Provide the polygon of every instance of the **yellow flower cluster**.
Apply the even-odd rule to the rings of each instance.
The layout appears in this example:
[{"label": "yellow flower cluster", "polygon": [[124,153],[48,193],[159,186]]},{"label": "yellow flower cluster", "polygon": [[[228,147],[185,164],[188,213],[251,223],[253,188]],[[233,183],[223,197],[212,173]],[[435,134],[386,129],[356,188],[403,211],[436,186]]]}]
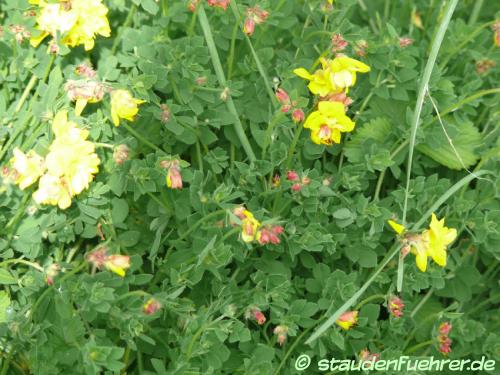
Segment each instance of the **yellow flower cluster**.
[{"label": "yellow flower cluster", "polygon": [[38,188],[33,194],[34,200],[40,204],[58,205],[62,210],[68,208],[71,204],[72,197],[79,194],[88,187],[94,176],[98,171],[100,160],[96,153],[94,143],[87,141],[88,131],[77,127],[76,123],[68,121],[67,111],[59,111],[53,121],[52,127],[55,138],[49,148],[49,152],[44,159],[33,151],[24,154],[18,149],[14,150],[14,155],[10,162],[15,180],[22,190],[38,181]]},{"label": "yellow flower cluster", "polygon": [[91,50],[94,46],[94,40],[97,34],[109,38],[111,31],[107,17],[108,9],[102,2],[102,0],[60,0],[54,3],[43,0],[30,0],[31,4],[38,5],[39,10],[36,27],[41,33],[31,38],[31,45],[37,47],[46,37],[50,35],[55,39],[60,36],[63,44],[69,47],[74,47],[80,45],[84,45],[85,50]]},{"label": "yellow flower cluster", "polygon": [[371,69],[361,62],[346,56],[339,56],[331,60],[323,58],[320,60],[322,67],[312,74],[302,67],[294,70],[295,75],[310,81],[308,87],[312,93],[321,97],[318,106],[318,110],[311,113],[304,123],[304,128],[311,129],[311,138],[314,143],[318,144],[331,145],[334,143],[340,143],[341,137],[341,133],[353,131],[355,123],[345,114],[345,99],[350,87],[354,86],[356,82],[356,73],[367,73]]},{"label": "yellow flower cluster", "polygon": [[428,257],[431,257],[435,263],[442,267],[446,265],[447,256],[446,249],[457,237],[457,231],[453,228],[444,227],[444,218],[439,221],[433,212],[430,225],[428,229],[419,234],[406,233],[406,227],[391,220],[388,223],[397,233],[403,236],[403,243],[405,247],[408,247],[410,252],[416,256],[416,265],[422,272],[426,272]]}]

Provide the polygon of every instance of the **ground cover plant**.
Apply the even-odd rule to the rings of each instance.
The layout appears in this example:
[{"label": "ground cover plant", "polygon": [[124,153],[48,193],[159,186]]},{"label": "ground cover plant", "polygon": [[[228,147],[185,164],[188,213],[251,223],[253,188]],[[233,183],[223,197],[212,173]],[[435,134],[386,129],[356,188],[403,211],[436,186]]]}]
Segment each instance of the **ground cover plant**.
[{"label": "ground cover plant", "polygon": [[496,368],[483,369],[483,373],[497,373],[500,356],[500,207],[498,199],[500,59],[500,5],[496,1],[448,0],[309,0],[1,0],[0,15],[0,375],[15,374],[260,374],[347,373],[346,368],[320,370],[315,363],[324,358],[354,359],[372,363],[406,356],[498,361]]}]

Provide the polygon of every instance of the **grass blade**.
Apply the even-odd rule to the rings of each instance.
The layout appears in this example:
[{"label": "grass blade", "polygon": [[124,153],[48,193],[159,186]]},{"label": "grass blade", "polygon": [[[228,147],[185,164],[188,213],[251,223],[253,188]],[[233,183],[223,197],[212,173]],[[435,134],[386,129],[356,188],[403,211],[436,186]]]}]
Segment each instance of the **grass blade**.
[{"label": "grass blade", "polygon": [[[223,88],[227,88],[227,83],[219,56],[216,47],[209,22],[203,4],[200,4],[198,12],[198,18],[204,34],[214,68],[219,83]],[[245,133],[237,111],[231,96],[229,93],[226,103],[228,110],[233,116],[235,119],[235,129],[238,137],[250,162],[253,163],[256,159],[254,152]]]},{"label": "grass blade", "polygon": [[[422,109],[426,94],[428,90],[428,85],[437,57],[441,45],[446,31],[454,11],[459,0],[451,0],[446,8],[444,16],[439,26],[431,47],[430,54],[425,67],[422,79],[419,86],[418,95],[411,123],[411,131],[409,149],[407,168],[407,174],[402,219],[403,225],[406,225],[406,219],[412,168],[413,156],[416,140],[416,136],[419,124]],[[398,264],[397,291],[401,292],[402,288],[404,268],[403,259],[400,257]]]}]

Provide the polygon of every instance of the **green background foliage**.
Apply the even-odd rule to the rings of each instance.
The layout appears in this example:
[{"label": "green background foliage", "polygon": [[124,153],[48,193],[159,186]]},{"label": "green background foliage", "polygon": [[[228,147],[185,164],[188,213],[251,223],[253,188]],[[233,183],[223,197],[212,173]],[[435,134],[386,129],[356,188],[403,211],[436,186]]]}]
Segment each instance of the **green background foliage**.
[{"label": "green background foliage", "polygon": [[[346,332],[334,326],[310,345],[303,344],[311,333],[362,286],[396,240],[386,221],[402,217],[411,121],[419,81],[429,53],[430,44],[446,5],[438,1],[336,1],[332,12],[321,11],[322,1],[260,1],[260,6],[271,14],[250,39],[242,33],[240,16],[253,1],[236,1],[226,12],[204,6],[231,99],[225,102],[220,97],[225,88],[216,74],[199,13],[190,13],[184,1],[122,0],[108,1],[112,38],[97,38],[93,51],[63,48],[52,64],[44,44],[34,50],[26,41],[19,45],[7,26],[17,23],[32,31],[35,19],[24,14],[29,5],[23,0],[2,0],[0,18],[4,28],[0,43],[0,133],[2,165],[6,165],[14,147],[45,153],[51,141],[50,119],[58,110],[72,106],[62,88],[78,64],[89,59],[101,78],[114,87],[126,87],[146,102],[131,127],[141,136],[111,125],[108,101],[89,105],[77,122],[88,129],[93,142],[128,145],[131,157],[122,166],[114,163],[111,149],[97,149],[102,162],[94,183],[64,211],[48,206],[37,207],[30,199],[31,192],[3,182],[0,198],[0,334],[1,374],[252,374],[295,373],[293,362],[299,353],[308,353],[314,358],[355,358],[364,347],[388,360],[404,354],[441,356],[433,340],[440,321],[452,321],[452,358],[500,358],[499,307],[500,211],[497,173],[486,174],[455,192],[436,213],[460,234],[450,249],[446,269],[431,265],[427,273],[418,272],[412,254],[406,258],[403,285],[404,317],[390,318],[383,299],[396,292],[397,260],[391,260],[356,304],[360,311],[359,326]],[[407,211],[408,224],[416,222],[451,186],[472,171],[498,170],[500,48],[493,46],[491,26],[500,13],[498,2],[460,1],[447,31],[428,87],[455,148],[451,147],[429,98],[425,99],[416,144]],[[304,130],[293,148],[297,125],[281,112],[272,92],[279,84],[307,112],[315,105],[304,81],[292,74],[294,67],[312,68],[321,54],[329,54],[331,34],[340,32],[351,45],[343,52],[356,58],[356,41],[367,41],[366,57],[357,57],[372,67],[349,92],[354,101],[347,113],[356,120],[356,129],[338,145],[327,147],[313,144]],[[280,246],[244,244],[231,224],[230,210],[243,203],[259,220],[282,224],[285,229]],[[124,278],[91,269],[83,256],[104,243],[112,252],[131,255],[132,266]],[[167,155],[182,158],[183,190],[168,190],[160,162]],[[63,267],[53,286],[47,286],[43,273],[26,262],[37,262],[42,268],[56,262]],[[299,192],[292,192],[285,173],[291,168],[312,181]],[[160,313],[144,315],[142,305],[151,295],[163,304]],[[240,122],[257,160],[252,163],[236,131]],[[287,342],[279,347],[272,330],[277,325],[289,326]],[[244,315],[256,306],[268,317],[262,327]],[[498,64],[480,75],[475,64],[487,58]],[[162,122],[161,104],[167,104],[171,112],[168,122]],[[399,39],[405,35],[415,40],[411,46],[400,48]],[[421,15],[422,29],[411,22],[412,11]],[[282,175],[280,187],[273,187],[270,182],[274,174]],[[31,86],[24,104],[20,96]],[[196,84],[200,77],[206,77],[205,85]]]}]

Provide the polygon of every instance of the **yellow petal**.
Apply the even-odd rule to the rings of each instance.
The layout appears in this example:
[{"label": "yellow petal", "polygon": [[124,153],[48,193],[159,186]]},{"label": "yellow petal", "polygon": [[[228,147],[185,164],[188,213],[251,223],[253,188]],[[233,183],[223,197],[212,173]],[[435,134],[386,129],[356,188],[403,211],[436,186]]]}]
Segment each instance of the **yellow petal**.
[{"label": "yellow petal", "polygon": [[406,229],[404,226],[392,220],[388,220],[388,223],[394,231],[398,234],[399,234],[403,233]]},{"label": "yellow petal", "polygon": [[30,45],[35,48],[49,35],[47,32],[42,32],[40,35],[36,36],[32,36],[30,39]]},{"label": "yellow petal", "polygon": [[343,115],[345,114],[345,108],[343,104],[339,102],[324,101],[320,101],[318,105],[318,108],[321,113],[334,117],[340,114]]},{"label": "yellow petal", "polygon": [[416,257],[416,264],[420,271],[425,272],[426,272],[427,264],[427,254],[426,254],[423,252],[417,252]]},{"label": "yellow petal", "polygon": [[313,79],[313,75],[312,75],[304,68],[298,68],[294,70],[293,73],[300,77],[306,79],[311,80]]},{"label": "yellow petal", "polygon": [[87,99],[78,99],[76,100],[75,109],[75,113],[78,117],[81,114],[88,102]]}]

